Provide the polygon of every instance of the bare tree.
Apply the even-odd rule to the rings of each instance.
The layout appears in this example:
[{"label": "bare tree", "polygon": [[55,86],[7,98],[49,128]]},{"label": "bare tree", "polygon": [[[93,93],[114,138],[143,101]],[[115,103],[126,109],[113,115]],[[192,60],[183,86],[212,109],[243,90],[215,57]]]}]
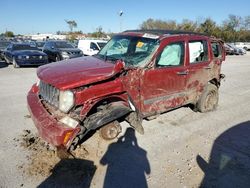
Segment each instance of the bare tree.
[{"label": "bare tree", "polygon": [[65,21],[68,25],[70,29],[70,33],[71,32],[74,30],[72,29],[77,27],[77,24],[75,20],[65,20]]}]

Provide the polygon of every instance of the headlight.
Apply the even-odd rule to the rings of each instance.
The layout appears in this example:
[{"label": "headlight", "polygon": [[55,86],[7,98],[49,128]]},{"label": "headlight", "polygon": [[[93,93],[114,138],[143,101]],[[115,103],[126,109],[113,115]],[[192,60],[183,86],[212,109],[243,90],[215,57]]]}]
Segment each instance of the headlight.
[{"label": "headlight", "polygon": [[60,122],[65,124],[72,128],[76,128],[77,124],[78,126],[78,121],[75,120],[70,117],[66,116],[59,120]]},{"label": "headlight", "polygon": [[67,58],[68,56],[69,58],[69,54],[66,52],[61,52],[61,54],[62,56]]},{"label": "headlight", "polygon": [[22,59],[22,56],[20,55],[19,54],[17,58],[19,59]]},{"label": "headlight", "polygon": [[40,59],[42,59],[44,57],[40,55],[39,58]]},{"label": "headlight", "polygon": [[31,57],[27,56],[26,55],[26,59],[29,59]]},{"label": "headlight", "polygon": [[72,92],[68,90],[64,91],[60,91],[59,100],[59,109],[64,112],[66,113],[73,107],[74,103],[74,96],[73,92]]}]

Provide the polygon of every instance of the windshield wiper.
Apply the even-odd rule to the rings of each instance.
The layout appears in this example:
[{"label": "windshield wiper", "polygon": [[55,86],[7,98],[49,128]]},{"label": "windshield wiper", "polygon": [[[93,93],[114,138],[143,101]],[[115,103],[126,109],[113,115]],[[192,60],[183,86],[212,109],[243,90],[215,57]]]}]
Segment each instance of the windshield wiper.
[{"label": "windshield wiper", "polygon": [[120,59],[118,58],[116,58],[112,56],[107,56],[106,54],[105,59],[106,60],[116,61]]}]

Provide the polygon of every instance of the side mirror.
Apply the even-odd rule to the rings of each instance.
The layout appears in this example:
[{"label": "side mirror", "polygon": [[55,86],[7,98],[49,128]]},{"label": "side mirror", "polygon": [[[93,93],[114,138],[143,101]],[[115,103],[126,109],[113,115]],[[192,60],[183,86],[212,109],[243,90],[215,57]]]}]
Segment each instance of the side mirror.
[{"label": "side mirror", "polygon": [[113,73],[114,74],[116,74],[124,70],[125,69],[125,65],[124,61],[120,60],[117,60],[114,66]]}]

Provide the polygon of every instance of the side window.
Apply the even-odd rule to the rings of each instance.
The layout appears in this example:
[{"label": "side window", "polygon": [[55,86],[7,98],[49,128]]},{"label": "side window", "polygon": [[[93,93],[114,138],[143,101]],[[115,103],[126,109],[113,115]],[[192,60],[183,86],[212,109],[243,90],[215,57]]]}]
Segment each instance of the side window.
[{"label": "side window", "polygon": [[99,49],[95,43],[91,42],[90,45],[90,49],[95,50],[99,50]]},{"label": "side window", "polygon": [[197,63],[204,62],[208,60],[208,54],[207,41],[203,40],[205,41],[200,40],[202,41],[189,41],[189,60],[191,64],[193,63]]},{"label": "side window", "polygon": [[222,57],[222,50],[220,44],[217,42],[213,42],[211,43],[212,47],[213,55],[215,58],[218,58]]},{"label": "side window", "polygon": [[179,42],[177,43],[172,43],[167,45],[163,50],[160,55],[161,56],[158,56],[156,65],[159,67],[166,66],[179,66],[184,64],[184,42]]}]

